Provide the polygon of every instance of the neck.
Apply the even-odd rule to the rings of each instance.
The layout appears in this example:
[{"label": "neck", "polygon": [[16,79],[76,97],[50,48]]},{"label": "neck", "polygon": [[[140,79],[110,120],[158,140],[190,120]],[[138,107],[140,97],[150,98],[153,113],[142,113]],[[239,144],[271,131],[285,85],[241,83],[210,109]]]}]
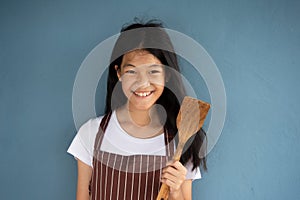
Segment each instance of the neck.
[{"label": "neck", "polygon": [[163,125],[165,123],[160,121],[158,115],[159,109],[156,108],[156,106],[151,109],[147,110],[139,110],[135,109],[133,110],[129,108],[127,104],[122,107],[118,108],[117,113],[117,117],[120,124],[123,129],[129,134],[135,137],[140,138],[148,138],[153,137],[162,133],[163,133]]},{"label": "neck", "polygon": [[129,119],[132,120],[133,123],[138,126],[146,126],[150,124],[151,122],[151,117],[153,113],[152,113],[151,109],[143,110],[138,110],[130,108],[129,104],[128,106],[127,104],[127,110],[126,108],[128,115]]}]

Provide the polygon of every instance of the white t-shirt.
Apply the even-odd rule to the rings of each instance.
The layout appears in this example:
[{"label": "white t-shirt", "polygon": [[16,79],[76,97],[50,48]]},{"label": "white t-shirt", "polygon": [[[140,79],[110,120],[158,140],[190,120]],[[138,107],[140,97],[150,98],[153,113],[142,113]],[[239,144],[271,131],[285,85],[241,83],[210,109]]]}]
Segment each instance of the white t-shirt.
[{"label": "white t-shirt", "polygon": [[[114,112],[113,110],[112,115],[105,132],[103,140],[101,144],[101,151],[104,151],[117,154],[126,156],[139,154],[144,155],[166,155],[166,148],[165,143],[164,134],[159,135],[151,138],[143,139],[134,137],[128,134],[120,125],[117,119],[115,110]],[[68,153],[72,154],[75,158],[80,160],[86,164],[92,167],[94,148],[94,142],[103,116],[92,119],[89,120],[81,126],[77,134],[73,140],[68,150]],[[192,162],[187,162],[185,166],[188,172],[187,171],[186,179],[200,179],[201,175],[199,167],[192,171]]]}]

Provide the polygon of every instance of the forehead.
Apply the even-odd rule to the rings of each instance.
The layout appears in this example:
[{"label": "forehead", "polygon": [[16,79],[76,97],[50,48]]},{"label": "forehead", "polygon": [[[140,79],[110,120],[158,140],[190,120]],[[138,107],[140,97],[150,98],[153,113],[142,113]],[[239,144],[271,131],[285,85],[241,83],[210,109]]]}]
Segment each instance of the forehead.
[{"label": "forehead", "polygon": [[124,55],[122,61],[122,65],[127,64],[139,65],[146,64],[161,64],[160,60],[154,56],[154,55],[149,52],[145,50],[136,50],[129,52],[125,54]]}]

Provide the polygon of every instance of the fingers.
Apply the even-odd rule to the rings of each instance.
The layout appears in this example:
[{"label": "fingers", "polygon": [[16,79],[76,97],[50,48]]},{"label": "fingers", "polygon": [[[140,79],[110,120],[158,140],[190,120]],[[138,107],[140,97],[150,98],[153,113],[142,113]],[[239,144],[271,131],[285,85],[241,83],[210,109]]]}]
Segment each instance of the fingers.
[{"label": "fingers", "polygon": [[170,190],[179,190],[182,184],[185,180],[187,171],[185,167],[178,161],[171,163],[168,164],[166,168],[163,169],[162,178],[162,182],[166,184],[170,187]]}]

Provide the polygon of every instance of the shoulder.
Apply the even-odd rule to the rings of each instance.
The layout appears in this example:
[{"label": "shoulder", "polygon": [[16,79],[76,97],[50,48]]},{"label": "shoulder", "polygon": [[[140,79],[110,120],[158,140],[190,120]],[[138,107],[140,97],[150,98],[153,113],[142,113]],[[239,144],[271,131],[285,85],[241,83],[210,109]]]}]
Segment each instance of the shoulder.
[{"label": "shoulder", "polygon": [[104,116],[100,116],[98,117],[89,119],[89,120],[82,124],[83,125],[79,128],[78,133],[87,133],[94,132],[94,130],[98,130],[100,123],[103,117]]},{"label": "shoulder", "polygon": [[68,153],[72,154],[75,158],[80,160],[90,166],[92,166],[93,151],[95,138],[97,134],[98,130],[98,128],[103,117],[104,116],[100,116],[100,117],[90,119],[83,124],[79,129],[77,133],[67,151]]},{"label": "shoulder", "polygon": [[82,124],[82,125],[79,129],[76,136],[80,139],[80,141],[86,144],[92,145],[98,132],[99,126],[101,121],[103,117],[104,116],[100,116],[98,117],[89,119],[89,120]]}]

